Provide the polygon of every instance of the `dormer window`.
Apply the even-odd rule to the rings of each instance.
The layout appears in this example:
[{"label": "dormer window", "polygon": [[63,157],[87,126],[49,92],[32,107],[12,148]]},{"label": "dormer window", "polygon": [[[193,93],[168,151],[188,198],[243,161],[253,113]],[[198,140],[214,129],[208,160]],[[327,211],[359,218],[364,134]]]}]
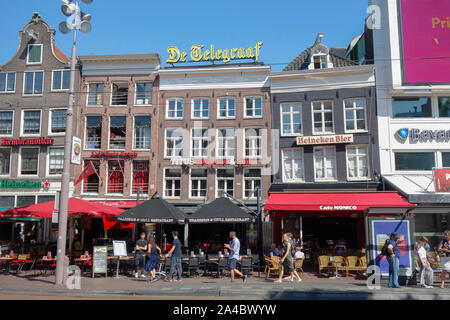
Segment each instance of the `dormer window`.
[{"label": "dormer window", "polygon": [[313,57],[314,69],[326,69],[327,67],[327,55],[314,55]]}]

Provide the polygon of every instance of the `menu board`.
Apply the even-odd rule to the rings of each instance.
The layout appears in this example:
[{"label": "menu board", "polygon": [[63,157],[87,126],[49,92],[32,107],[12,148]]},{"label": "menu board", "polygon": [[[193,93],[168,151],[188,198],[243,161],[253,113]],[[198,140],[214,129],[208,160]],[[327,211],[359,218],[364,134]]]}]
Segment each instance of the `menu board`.
[{"label": "menu board", "polygon": [[107,247],[105,246],[94,246],[93,251],[93,269],[92,276],[94,277],[95,272],[96,273],[105,273],[107,276]]},{"label": "menu board", "polygon": [[113,243],[113,255],[116,256],[127,256],[126,241],[122,241],[114,240]]}]

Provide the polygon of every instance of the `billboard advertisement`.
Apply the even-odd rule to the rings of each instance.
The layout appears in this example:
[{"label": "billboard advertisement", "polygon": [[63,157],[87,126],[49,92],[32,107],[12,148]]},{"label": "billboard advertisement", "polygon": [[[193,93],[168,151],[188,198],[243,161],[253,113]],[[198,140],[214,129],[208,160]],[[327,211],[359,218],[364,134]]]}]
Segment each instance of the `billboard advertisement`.
[{"label": "billboard advertisement", "polygon": [[403,43],[403,54],[404,82],[413,84],[428,83],[450,83],[450,74],[445,70],[450,70],[450,1],[438,0],[401,0],[401,28]]},{"label": "billboard advertisement", "polygon": [[433,169],[434,180],[435,184],[435,191],[438,192],[450,192],[450,168],[445,168],[441,169]]}]

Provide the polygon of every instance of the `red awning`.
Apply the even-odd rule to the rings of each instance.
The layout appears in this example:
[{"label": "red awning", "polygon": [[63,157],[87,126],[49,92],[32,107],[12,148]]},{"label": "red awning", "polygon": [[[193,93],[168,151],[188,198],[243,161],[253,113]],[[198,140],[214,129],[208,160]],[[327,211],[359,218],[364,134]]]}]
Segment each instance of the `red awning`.
[{"label": "red awning", "polygon": [[397,192],[373,192],[345,193],[271,193],[265,205],[265,210],[280,211],[363,211],[370,207],[402,207],[415,206],[404,200]]}]

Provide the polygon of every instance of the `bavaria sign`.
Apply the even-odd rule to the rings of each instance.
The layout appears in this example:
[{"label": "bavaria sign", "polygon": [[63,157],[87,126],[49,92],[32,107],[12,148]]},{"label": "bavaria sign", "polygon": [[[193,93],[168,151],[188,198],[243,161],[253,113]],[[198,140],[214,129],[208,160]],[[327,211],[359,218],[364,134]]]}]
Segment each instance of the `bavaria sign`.
[{"label": "bavaria sign", "polygon": [[410,129],[406,128],[402,128],[397,130],[395,134],[396,137],[404,143],[409,138],[410,142],[423,142],[433,140],[441,141],[444,140],[450,140],[450,130],[442,130],[444,129],[436,130],[421,130],[416,128]]},{"label": "bavaria sign", "polygon": [[326,144],[351,143],[353,143],[353,136],[354,135],[351,134],[347,135],[343,135],[321,136],[305,136],[297,137],[297,145],[305,145]]}]

